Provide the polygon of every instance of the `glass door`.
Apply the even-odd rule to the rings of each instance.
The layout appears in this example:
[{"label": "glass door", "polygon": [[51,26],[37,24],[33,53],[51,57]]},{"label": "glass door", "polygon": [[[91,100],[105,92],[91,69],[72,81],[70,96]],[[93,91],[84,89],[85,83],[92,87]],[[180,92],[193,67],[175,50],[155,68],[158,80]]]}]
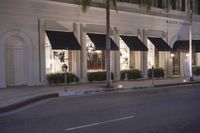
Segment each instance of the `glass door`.
[{"label": "glass door", "polygon": [[173,62],[173,75],[180,75],[180,52],[175,52],[174,55],[173,60],[172,58]]}]

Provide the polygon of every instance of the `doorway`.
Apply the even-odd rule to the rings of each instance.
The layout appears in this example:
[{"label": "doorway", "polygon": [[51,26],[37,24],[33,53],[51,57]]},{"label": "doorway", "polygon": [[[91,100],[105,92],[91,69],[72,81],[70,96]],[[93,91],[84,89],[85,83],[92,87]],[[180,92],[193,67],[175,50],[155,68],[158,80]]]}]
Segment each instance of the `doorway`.
[{"label": "doorway", "polygon": [[7,41],[6,54],[6,77],[7,85],[10,86],[15,86],[24,85],[26,84],[25,71],[25,58],[24,51],[25,53],[24,42],[18,37],[14,36],[8,39],[10,40]]},{"label": "doorway", "polygon": [[173,59],[172,57],[173,65],[173,75],[180,75],[180,52],[175,52],[174,55]]}]

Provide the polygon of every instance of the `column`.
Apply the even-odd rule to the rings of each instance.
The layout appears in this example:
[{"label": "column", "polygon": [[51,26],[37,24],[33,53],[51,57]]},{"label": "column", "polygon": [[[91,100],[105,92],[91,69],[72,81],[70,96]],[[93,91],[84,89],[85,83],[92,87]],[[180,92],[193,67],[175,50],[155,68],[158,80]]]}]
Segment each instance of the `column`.
[{"label": "column", "polygon": [[[119,48],[119,50],[114,52],[115,53],[114,56],[114,60],[113,58],[114,62],[112,63],[114,63],[115,71],[114,72],[115,80],[118,81],[120,80],[120,75],[121,77],[120,72],[120,50]],[[115,41],[114,39],[115,42],[118,46],[120,48],[120,44],[119,41],[120,43],[119,38],[119,34],[117,28],[115,28],[114,33],[114,37]]]},{"label": "column", "polygon": [[[80,66],[81,62],[80,64],[80,56],[81,58],[80,54],[80,50],[76,50],[72,51],[72,60],[71,58],[72,66],[72,72],[78,77],[79,77],[80,80],[81,78],[81,76],[80,71],[81,71],[80,68],[81,70]],[[74,33],[76,37],[80,44],[80,25],[79,25],[75,23],[73,23],[73,33]]]}]

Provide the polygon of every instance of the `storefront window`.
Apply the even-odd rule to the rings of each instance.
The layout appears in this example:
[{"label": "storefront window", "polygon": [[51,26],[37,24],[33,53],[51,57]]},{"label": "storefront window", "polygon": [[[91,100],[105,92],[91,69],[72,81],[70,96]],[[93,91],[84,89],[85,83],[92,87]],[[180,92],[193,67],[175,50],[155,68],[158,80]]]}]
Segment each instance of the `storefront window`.
[{"label": "storefront window", "polygon": [[161,8],[165,8],[166,2],[166,0],[153,0],[152,3],[153,8],[154,7]]},{"label": "storefront window", "polygon": [[192,53],[192,65],[195,66],[197,65],[197,54],[196,53]]},{"label": "storefront window", "polygon": [[185,10],[185,0],[171,0],[171,6],[172,10],[186,11]]},{"label": "storefront window", "polygon": [[96,50],[95,47],[95,46],[89,38],[90,37],[86,36],[86,40],[87,52],[87,67],[89,71],[92,71],[105,70],[105,51],[100,50]]},{"label": "storefront window", "polygon": [[147,40],[148,51],[147,56],[148,69],[153,68],[151,67],[155,67],[155,48],[153,44],[152,45],[151,41]]},{"label": "storefront window", "polygon": [[121,70],[130,69],[130,52],[129,48],[124,41],[120,38],[120,68]]},{"label": "storefront window", "polygon": [[124,2],[137,4],[140,2],[137,0],[119,0],[120,2]]},{"label": "storefront window", "polygon": [[159,67],[159,59],[160,55],[159,57],[159,52],[155,46],[154,46],[150,40],[147,40],[148,51],[147,55],[148,69],[152,68],[153,67],[157,67],[155,68]]},{"label": "storefront window", "polygon": [[45,49],[46,65],[46,72],[47,74],[51,73],[55,73],[64,72],[63,67],[63,65],[67,65],[68,67],[68,72],[69,70],[69,51],[67,50],[53,50],[49,41],[46,35],[45,42]]},{"label": "storefront window", "polygon": [[191,7],[193,10],[194,14],[200,14],[200,1],[198,0],[193,0],[195,1],[191,1]]}]

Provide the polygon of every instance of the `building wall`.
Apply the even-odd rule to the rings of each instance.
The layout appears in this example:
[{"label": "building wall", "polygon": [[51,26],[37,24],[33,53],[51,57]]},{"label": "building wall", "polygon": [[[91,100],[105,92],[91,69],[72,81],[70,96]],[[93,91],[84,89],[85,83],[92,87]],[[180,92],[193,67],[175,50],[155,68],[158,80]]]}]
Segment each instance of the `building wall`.
[{"label": "building wall", "polygon": [[[25,85],[37,85],[46,83],[45,74],[45,48],[44,46],[45,30],[73,31],[82,47],[82,51],[72,52],[72,58],[77,61],[72,64],[73,68],[72,72],[76,73],[80,77],[82,81],[86,81],[86,74],[87,64],[85,41],[84,37],[89,27],[96,27],[97,29],[91,28],[90,30],[105,32],[105,29],[100,26],[105,26],[106,22],[105,9],[94,7],[89,8],[87,12],[83,13],[80,6],[72,4],[63,3],[40,0],[2,0],[0,6],[0,19],[1,17],[0,26],[0,58],[1,62],[0,67],[0,88],[8,86],[6,79],[6,69],[9,68],[6,64],[6,55],[5,50],[7,46],[7,41],[14,36],[21,39],[26,49],[24,53],[26,65],[26,80]],[[116,43],[119,45],[119,35],[122,34],[138,35],[146,45],[146,39],[149,35],[162,36],[167,43],[172,47],[175,41],[179,39],[188,39],[188,29],[186,24],[186,17],[182,19],[173,18],[172,15],[166,15],[164,16],[148,14],[148,12],[144,11],[142,13],[122,11],[119,10],[118,13],[112,9],[111,14],[111,26],[113,29],[113,37]],[[119,52],[112,52],[111,57],[111,65],[117,79],[119,79]],[[139,52],[139,62],[136,66],[142,70],[144,74],[147,74],[147,62],[146,60],[147,56],[146,52]],[[198,17],[193,24],[193,33],[197,39],[200,39],[200,23]],[[169,57],[169,53],[162,55],[164,59],[161,65],[171,71]],[[184,16],[185,12],[180,15]]]}]

